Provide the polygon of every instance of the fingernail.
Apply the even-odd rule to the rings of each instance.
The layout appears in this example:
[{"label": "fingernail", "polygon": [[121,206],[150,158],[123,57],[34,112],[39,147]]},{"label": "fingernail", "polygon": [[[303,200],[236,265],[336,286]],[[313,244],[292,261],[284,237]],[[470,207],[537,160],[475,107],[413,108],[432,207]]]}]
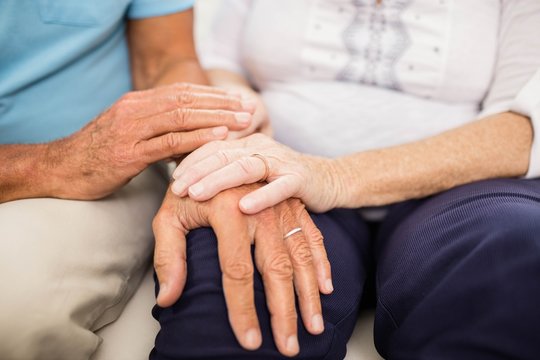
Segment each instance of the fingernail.
[{"label": "fingernail", "polygon": [[311,324],[314,331],[318,333],[322,333],[324,330],[324,324],[323,319],[321,314],[315,314],[317,315],[313,315],[312,320],[312,324]]},{"label": "fingernail", "polygon": [[171,187],[172,192],[177,195],[181,195],[186,189],[187,188],[187,184],[182,181],[174,181]]},{"label": "fingernail", "polygon": [[220,126],[220,127],[213,128],[212,131],[213,135],[214,135],[217,137],[222,137],[226,135],[228,131],[228,128],[224,126]]},{"label": "fingernail", "polygon": [[289,353],[293,353],[295,354],[299,352],[299,347],[298,340],[296,335],[291,335],[293,336],[288,337],[286,344],[286,348]]},{"label": "fingernail", "polygon": [[241,103],[243,109],[248,111],[250,112],[254,111],[256,107],[256,103],[252,100],[242,100]]},{"label": "fingernail", "polygon": [[254,206],[255,204],[253,200],[249,198],[244,198],[240,200],[240,205],[243,209],[247,210],[251,210]]},{"label": "fingernail", "polygon": [[258,348],[260,344],[261,339],[259,331],[255,329],[251,329],[246,332],[245,341],[245,346],[249,349],[254,350]]},{"label": "fingernail", "polygon": [[238,124],[244,125],[249,123],[251,119],[251,114],[247,113],[236,113],[235,116],[236,120]]},{"label": "fingernail", "polygon": [[204,186],[201,184],[193,184],[189,189],[190,196],[191,195],[196,197],[200,195],[201,195],[204,189]]},{"label": "fingernail", "polygon": [[333,286],[332,281],[331,279],[327,279],[325,282],[325,287],[328,292],[332,292],[334,290]]}]

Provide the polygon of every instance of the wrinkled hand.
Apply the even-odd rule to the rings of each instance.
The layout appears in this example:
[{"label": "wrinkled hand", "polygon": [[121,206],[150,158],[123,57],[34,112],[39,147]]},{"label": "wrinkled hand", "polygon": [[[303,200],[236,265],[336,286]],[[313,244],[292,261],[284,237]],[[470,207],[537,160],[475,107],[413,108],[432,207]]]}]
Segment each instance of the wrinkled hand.
[{"label": "wrinkled hand", "polygon": [[51,181],[58,179],[55,197],[82,199],[96,199],[106,196],[125,184],[152,163],[189,152],[210,141],[225,138],[229,130],[240,130],[249,127],[255,104],[243,102],[239,95],[229,95],[226,91],[214,88],[187,84],[176,84],[149,90],[127,93],[111,107],[78,132],[67,138],[50,143],[48,154],[51,161]]},{"label": "wrinkled hand", "polygon": [[245,138],[232,141],[214,141],[203,146],[185,158],[173,173],[175,180],[171,189],[176,195],[187,196],[198,201],[208,200],[223,190],[250,183],[266,180],[268,184],[243,197],[240,201],[240,209],[247,214],[254,214],[289,198],[299,198],[311,211],[322,212],[335,208],[337,198],[342,191],[343,185],[332,160],[299,153],[262,134],[255,134]]},{"label": "wrinkled hand", "polygon": [[[255,215],[245,215],[238,208],[238,201],[242,196],[260,186],[256,184],[225,191],[207,202],[197,202],[187,198],[179,198],[169,190],[153,224],[156,241],[154,263],[160,286],[160,291],[157,300],[159,306],[166,307],[175,303],[181,294],[186,280],[186,235],[189,230],[210,225],[218,237],[218,251],[225,297],[231,326],[238,341],[244,348],[254,350],[261,345],[262,339],[254,304],[253,263],[250,245],[255,244],[255,264],[263,279],[273,334],[278,349],[283,355],[292,356],[299,352],[297,336],[297,316],[295,305],[294,288],[297,292],[302,319],[309,332],[319,334],[324,330],[319,291],[327,294],[333,291],[330,269],[321,234],[298,199],[288,200]],[[302,231],[283,239],[285,233],[296,227],[301,227]]]},{"label": "wrinkled hand", "polygon": [[238,91],[238,94],[246,101],[255,104],[255,110],[253,114],[251,124],[245,129],[238,131],[231,131],[227,137],[228,140],[239,139],[250,135],[257,132],[270,136],[272,136],[273,131],[272,130],[268,112],[266,107],[260,95],[254,91],[246,90],[241,91],[241,90],[237,88],[233,91]]}]

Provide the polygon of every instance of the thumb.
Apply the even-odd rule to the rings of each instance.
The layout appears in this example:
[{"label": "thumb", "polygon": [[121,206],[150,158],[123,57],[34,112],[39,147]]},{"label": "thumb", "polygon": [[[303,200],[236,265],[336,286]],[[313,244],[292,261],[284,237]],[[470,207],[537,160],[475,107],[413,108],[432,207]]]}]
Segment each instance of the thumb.
[{"label": "thumb", "polygon": [[185,232],[179,228],[174,226],[174,222],[166,220],[160,213],[154,218],[153,227],[155,238],[154,265],[159,284],[159,292],[157,298],[157,304],[161,307],[167,307],[173,305],[179,298],[184,288],[187,274],[186,253],[186,241]]}]

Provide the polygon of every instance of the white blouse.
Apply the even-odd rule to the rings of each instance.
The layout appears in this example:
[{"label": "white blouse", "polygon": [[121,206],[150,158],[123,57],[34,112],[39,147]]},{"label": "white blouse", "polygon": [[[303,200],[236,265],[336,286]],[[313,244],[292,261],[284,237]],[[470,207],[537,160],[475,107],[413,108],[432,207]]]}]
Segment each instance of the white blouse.
[{"label": "white blouse", "polygon": [[[373,0],[221,0],[210,34],[203,43],[198,44],[202,63],[207,68],[220,68],[244,74],[261,93],[267,105],[276,139],[303,152],[332,157],[355,152],[401,144],[434,135],[490,114],[512,110],[531,117],[534,129],[540,129],[540,71],[534,75],[540,67],[540,0],[383,0],[380,6]],[[540,136],[535,136],[527,177],[540,177]]]}]

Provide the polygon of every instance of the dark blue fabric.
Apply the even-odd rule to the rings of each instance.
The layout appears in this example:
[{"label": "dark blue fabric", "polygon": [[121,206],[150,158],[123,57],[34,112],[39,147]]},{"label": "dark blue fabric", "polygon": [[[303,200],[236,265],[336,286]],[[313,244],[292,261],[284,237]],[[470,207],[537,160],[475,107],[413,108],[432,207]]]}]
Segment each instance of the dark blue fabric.
[{"label": "dark blue fabric", "polygon": [[[214,233],[209,229],[200,229],[189,233],[187,245],[188,277],[185,290],[180,300],[170,308],[163,309],[156,306],[153,311],[154,317],[160,322],[161,330],[156,338],[155,347],[150,356],[151,360],[204,359],[285,359],[278,352],[273,342],[261,279],[258,273],[255,278],[255,300],[263,337],[263,345],[259,350],[252,352],[245,351],[240,347],[235,339],[229,324],[221,284],[221,273],[219,267]],[[363,264],[369,262],[370,256],[368,228],[356,212],[351,210],[336,210],[322,215],[313,215],[313,219],[324,235],[327,252],[332,266],[334,293],[328,296],[322,296],[323,314],[325,322],[325,332],[318,336],[309,335],[299,320],[299,340],[301,352],[297,359],[342,359],[346,352],[346,342],[350,337],[356,321],[366,275]]]},{"label": "dark blue fabric", "polygon": [[382,227],[376,244],[377,262],[377,305],[375,329],[375,340],[378,351],[387,359],[447,359],[452,360],[525,359],[540,360],[540,180],[495,180],[469,184],[423,200],[407,202],[394,207]]},{"label": "dark blue fabric", "polygon": [[[376,308],[375,339],[377,349],[386,359],[413,360],[451,360],[540,359],[540,180],[507,180],[484,181],[462,186],[429,198],[405,202],[391,207],[387,217],[381,224],[367,224],[353,211],[342,210],[312,216],[326,238],[325,242],[332,265],[335,293],[322,299],[326,330],[322,336],[310,336],[299,322],[300,359],[316,359],[339,360],[345,356],[345,345],[352,332],[367,275],[375,271],[377,302]],[[263,347],[255,352],[243,351],[237,343],[228,324],[217,258],[215,238],[210,229],[191,232],[188,242],[188,281],[185,293],[173,307],[166,309],[155,308],[153,313],[162,326],[151,360],[195,359],[283,359],[273,345],[260,277],[256,278],[256,303],[264,339]]]}]

